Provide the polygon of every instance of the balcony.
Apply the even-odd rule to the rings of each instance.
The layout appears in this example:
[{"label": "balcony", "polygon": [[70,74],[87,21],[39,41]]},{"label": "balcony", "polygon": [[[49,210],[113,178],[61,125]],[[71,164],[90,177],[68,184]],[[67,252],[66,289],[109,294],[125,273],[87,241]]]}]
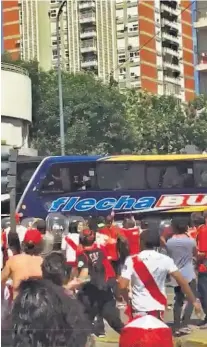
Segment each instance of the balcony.
[{"label": "balcony", "polygon": [[169,62],[165,62],[164,60],[163,65],[164,63],[164,68],[170,69],[174,71],[178,71],[179,73],[180,69],[180,66],[178,65],[173,64]]},{"label": "balcony", "polygon": [[98,64],[97,59],[86,59],[88,60],[83,60],[81,63],[81,67],[84,68],[89,68],[94,67],[94,68],[98,67]]},{"label": "balcony", "polygon": [[166,25],[172,28],[177,29],[178,29],[178,23],[175,21],[170,21],[166,19],[163,18],[161,22],[162,26],[165,26]]},{"label": "balcony", "polygon": [[163,39],[170,41],[174,43],[175,42],[179,44],[180,40],[178,37],[171,35],[165,32],[162,32],[162,40],[165,40]]},{"label": "balcony", "polygon": [[196,68],[199,71],[207,71],[207,51],[205,52],[203,52],[198,55],[198,60]]},{"label": "balcony", "polygon": [[198,16],[197,20],[194,24],[194,26],[196,29],[203,28],[207,28],[207,12],[203,12],[205,13],[199,13]]},{"label": "balcony", "polygon": [[179,57],[179,52],[175,50],[165,47],[163,47],[163,55],[168,54],[169,54],[173,56]]},{"label": "balcony", "polygon": [[171,14],[178,16],[179,14],[179,10],[177,9],[175,9],[167,5],[161,3],[161,12],[164,12],[165,11]]},{"label": "balcony", "polygon": [[79,10],[91,9],[96,7],[95,2],[96,1],[82,1],[84,2],[80,2],[79,5]]},{"label": "balcony", "polygon": [[81,53],[96,52],[97,50],[97,44],[96,40],[87,40],[83,42],[82,41],[81,48]]},{"label": "balcony", "polygon": [[94,29],[87,29],[81,32],[80,33],[80,38],[82,39],[89,38],[93,38],[97,36],[96,30]]},{"label": "balcony", "polygon": [[180,85],[180,79],[179,78],[175,78],[165,75],[164,76],[164,81],[170,83],[178,85]]},{"label": "balcony", "polygon": [[90,13],[83,14],[81,15],[79,20],[80,24],[91,23],[95,23],[96,21],[95,13],[92,12]]}]

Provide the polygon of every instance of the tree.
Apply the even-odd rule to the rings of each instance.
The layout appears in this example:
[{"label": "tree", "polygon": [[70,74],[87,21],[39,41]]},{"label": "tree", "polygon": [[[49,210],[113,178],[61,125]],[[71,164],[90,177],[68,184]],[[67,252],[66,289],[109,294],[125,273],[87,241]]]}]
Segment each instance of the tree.
[{"label": "tree", "polygon": [[[119,93],[116,83],[113,83],[109,86],[104,84],[91,74],[80,73],[75,75],[63,71],[62,76],[65,131],[66,153],[82,154],[91,153],[108,153],[119,152],[124,149],[127,142],[128,133],[125,125],[124,96]],[[21,60],[13,61],[7,52],[2,57],[3,61],[21,66],[27,69],[30,77],[32,81],[33,123],[30,130],[30,136],[32,145],[39,150],[41,154],[60,154],[59,122],[58,91],[58,83],[57,72],[54,70],[47,72],[40,70],[36,61],[26,62]]]},{"label": "tree", "polygon": [[[63,86],[63,98],[65,126],[66,153],[82,154],[93,153],[105,153],[120,152],[126,145],[128,136],[126,127],[125,114],[123,104],[124,98],[114,86],[109,87],[98,80],[93,75],[80,73],[75,75],[63,72],[62,76]],[[59,129],[58,88],[57,90],[57,75],[55,70],[48,72],[40,72],[39,76],[40,88],[40,93],[39,106],[35,117],[36,122],[33,128],[33,141],[42,153],[46,151],[49,154],[56,154],[60,152]]]},{"label": "tree", "polygon": [[[207,138],[205,134],[207,126],[207,111],[205,98],[196,99],[185,107],[173,96],[160,96],[154,95],[144,92],[138,92],[134,90],[129,90],[126,94],[126,103],[125,105],[128,123],[134,138],[134,151],[141,153],[179,153],[187,144],[194,144],[201,150],[207,146]],[[200,107],[201,111],[197,111],[196,107]]]},{"label": "tree", "polygon": [[[65,132],[66,153],[77,154],[88,154],[97,153],[101,154],[124,153],[178,153],[188,145],[195,145],[201,152],[207,148],[207,99],[201,96],[186,105],[181,104],[175,96],[160,96],[133,89],[126,90],[124,94],[119,92],[116,81],[111,76],[109,85],[104,84],[93,75],[85,73],[71,74],[63,71],[62,78]],[[32,82],[32,111],[33,121],[30,131],[31,144],[43,155],[55,155],[60,153],[59,107],[58,94],[57,72],[53,70],[47,72],[40,70],[37,61],[26,62],[21,60],[13,61],[8,53],[3,53],[2,61],[19,65],[27,69]]]}]

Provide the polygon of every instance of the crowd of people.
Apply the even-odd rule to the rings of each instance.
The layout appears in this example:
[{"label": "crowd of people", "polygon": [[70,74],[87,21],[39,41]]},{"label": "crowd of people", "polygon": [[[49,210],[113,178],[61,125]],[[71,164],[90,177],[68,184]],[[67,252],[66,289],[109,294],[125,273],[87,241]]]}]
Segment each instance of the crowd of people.
[{"label": "crowd of people", "polygon": [[[105,320],[120,336],[119,347],[159,347],[173,347],[172,336],[191,333],[190,319],[194,309],[199,318],[199,325],[203,328],[207,328],[207,210],[203,213],[193,213],[190,219],[182,215],[173,217],[168,227],[164,227],[160,233],[150,227],[146,221],[138,222],[131,216],[124,219],[122,225],[114,220],[114,216],[74,220],[60,228],[61,232],[48,230],[47,223],[43,220],[34,218],[27,223],[16,216],[17,227],[16,232],[10,231],[9,220],[2,222],[2,346],[27,347],[33,346],[48,347],[80,347],[91,346],[95,344],[94,336],[105,336]],[[175,293],[174,314],[174,325],[172,331],[164,322],[164,315],[167,305],[166,282],[169,277]],[[125,321],[121,318],[119,306],[125,307]]]}]

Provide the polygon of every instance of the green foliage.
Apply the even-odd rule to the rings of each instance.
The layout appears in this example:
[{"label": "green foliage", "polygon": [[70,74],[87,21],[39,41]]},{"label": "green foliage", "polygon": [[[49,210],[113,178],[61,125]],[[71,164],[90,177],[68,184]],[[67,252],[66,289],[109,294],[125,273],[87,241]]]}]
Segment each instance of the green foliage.
[{"label": "green foliage", "polygon": [[[66,154],[88,154],[97,153],[101,154],[122,153],[178,153],[187,145],[195,145],[202,151],[207,148],[207,100],[201,95],[187,105],[182,105],[174,96],[158,96],[132,89],[120,94],[117,84],[111,75],[109,86],[104,84],[91,74],[80,73],[75,75],[63,72],[62,77],[66,150]],[[36,61],[26,62],[20,60],[13,61],[7,52],[2,55],[2,61],[19,65],[27,69],[32,80],[33,122],[30,132],[31,144],[43,155],[52,155],[60,153],[59,121],[58,84],[57,72],[53,70],[47,72],[40,70]]]},{"label": "green foliage", "polygon": [[202,152],[207,146],[207,100],[201,96],[196,99],[185,106],[180,103],[174,96],[161,96],[153,95],[143,92],[136,92],[134,89],[126,92],[126,111],[128,121],[131,127],[131,131],[135,140],[134,143],[134,151],[141,153],[178,153],[187,145],[196,145]]}]

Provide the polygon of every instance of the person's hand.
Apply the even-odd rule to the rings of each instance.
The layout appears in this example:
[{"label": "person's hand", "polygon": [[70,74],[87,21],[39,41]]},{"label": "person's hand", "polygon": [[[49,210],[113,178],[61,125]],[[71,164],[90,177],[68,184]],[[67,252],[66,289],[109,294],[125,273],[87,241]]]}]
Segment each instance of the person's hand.
[{"label": "person's hand", "polygon": [[198,318],[201,318],[202,312],[202,308],[201,304],[199,300],[196,300],[193,305],[195,310],[195,312]]},{"label": "person's hand", "polygon": [[70,290],[74,290],[80,287],[80,284],[81,286],[83,282],[82,280],[78,278],[74,278],[74,279],[68,282],[65,286],[66,289]]},{"label": "person's hand", "polygon": [[115,244],[116,243],[116,239],[112,238],[109,238],[107,241],[108,244]]}]

